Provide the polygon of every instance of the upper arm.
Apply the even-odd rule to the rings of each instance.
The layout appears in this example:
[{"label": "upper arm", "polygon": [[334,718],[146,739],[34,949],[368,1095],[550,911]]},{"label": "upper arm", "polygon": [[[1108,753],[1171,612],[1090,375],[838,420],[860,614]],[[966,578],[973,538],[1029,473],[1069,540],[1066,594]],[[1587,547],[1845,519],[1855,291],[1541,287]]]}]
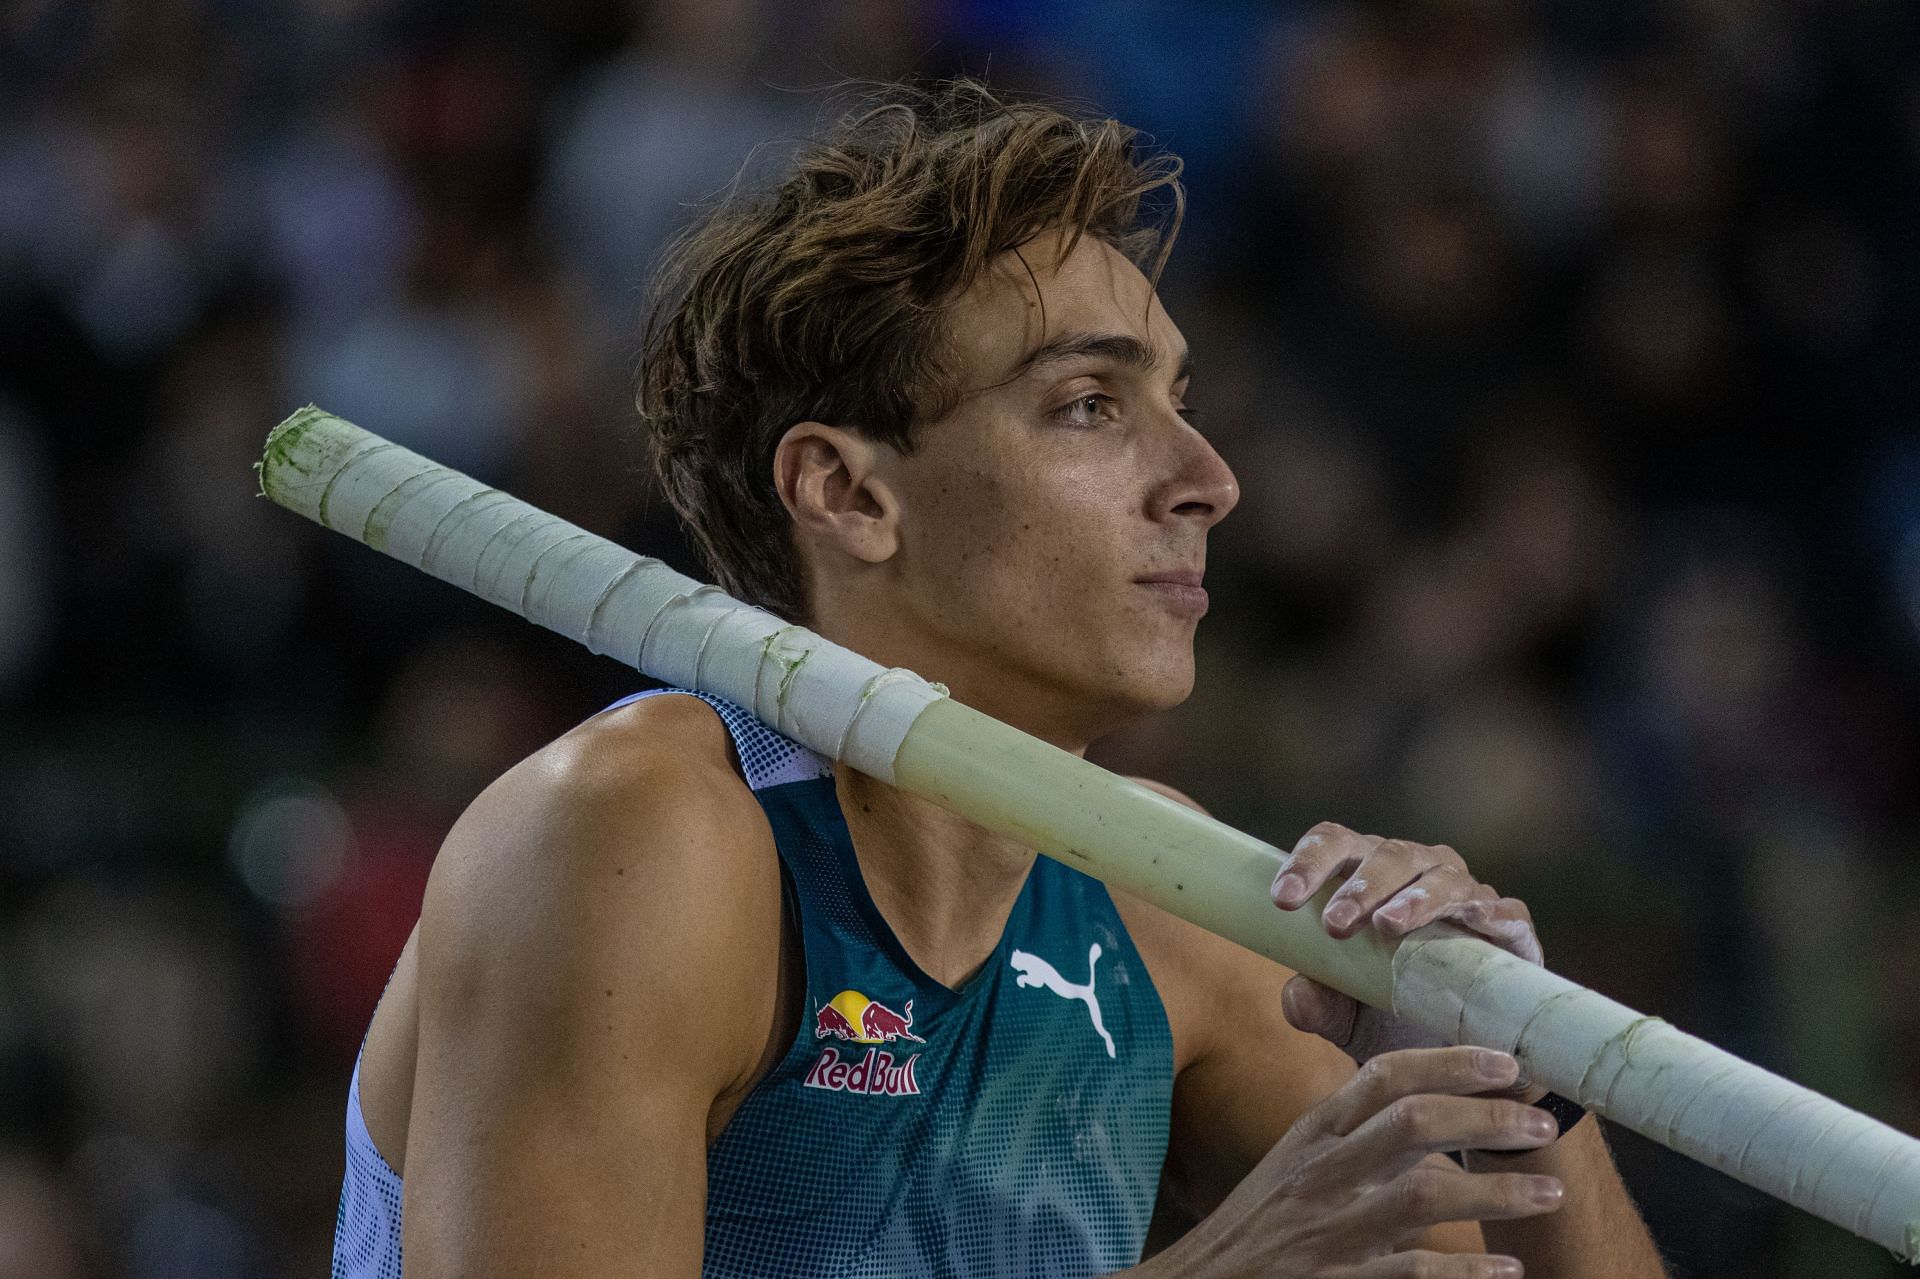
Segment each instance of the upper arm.
[{"label": "upper arm", "polygon": [[[1325,1039],[1293,1028],[1282,1011],[1281,992],[1294,971],[1196,927],[1170,918],[1155,930],[1164,934],[1158,947],[1192,1023],[1187,1063],[1177,1076],[1166,1169],[1167,1188],[1179,1208],[1195,1221],[1211,1213],[1304,1114],[1352,1078],[1356,1067],[1347,1055]],[[1451,1252],[1483,1250],[1477,1223],[1453,1223],[1432,1229],[1413,1246]],[[1131,779],[1202,812],[1201,806],[1173,788],[1140,777]]]},{"label": "upper arm", "polygon": [[410,1275],[696,1275],[701,1261],[707,1114],[718,1097],[742,1085],[759,1058],[771,1018],[780,931],[780,888],[771,838],[760,809],[728,764],[724,729],[709,709],[690,698],[661,697],[590,723],[507,774],[476,801],[449,836],[428,885],[419,934],[420,1038],[408,1146],[404,1218]]}]

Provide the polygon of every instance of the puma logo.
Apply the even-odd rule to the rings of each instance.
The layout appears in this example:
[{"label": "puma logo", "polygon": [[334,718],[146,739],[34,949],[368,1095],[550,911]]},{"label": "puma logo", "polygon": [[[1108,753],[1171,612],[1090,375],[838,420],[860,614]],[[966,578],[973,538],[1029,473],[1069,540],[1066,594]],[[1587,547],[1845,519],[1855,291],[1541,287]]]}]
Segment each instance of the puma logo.
[{"label": "puma logo", "polygon": [[1062,998],[1084,1002],[1089,1009],[1093,1027],[1103,1040],[1110,1059],[1118,1056],[1114,1040],[1103,1024],[1100,1008],[1095,995],[1095,966],[1103,951],[1098,942],[1091,944],[1089,955],[1089,981],[1084,985],[1068,982],[1053,965],[1039,956],[1016,949],[1010,957],[1011,966],[1019,973],[1016,985],[1020,987],[1044,987]]}]

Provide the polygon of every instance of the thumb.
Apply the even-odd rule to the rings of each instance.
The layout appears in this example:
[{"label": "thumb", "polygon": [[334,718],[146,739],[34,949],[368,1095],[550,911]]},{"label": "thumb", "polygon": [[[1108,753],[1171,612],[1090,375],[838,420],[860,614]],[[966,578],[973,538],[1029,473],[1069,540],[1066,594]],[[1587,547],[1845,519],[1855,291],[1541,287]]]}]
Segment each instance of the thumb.
[{"label": "thumb", "polygon": [[1282,1010],[1288,1022],[1299,1030],[1321,1036],[1338,1047],[1344,1048],[1353,1036],[1358,1013],[1358,1003],[1351,998],[1302,975],[1294,975],[1282,990]]}]

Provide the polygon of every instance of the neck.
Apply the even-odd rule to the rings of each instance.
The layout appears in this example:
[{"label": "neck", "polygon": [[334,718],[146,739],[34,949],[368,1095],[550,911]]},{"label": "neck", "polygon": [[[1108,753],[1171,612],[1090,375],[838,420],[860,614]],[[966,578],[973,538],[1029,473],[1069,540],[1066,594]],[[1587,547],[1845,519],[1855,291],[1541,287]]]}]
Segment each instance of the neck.
[{"label": "neck", "polygon": [[[837,796],[868,891],[898,940],[924,972],[948,987],[958,987],[978,972],[996,947],[1037,855],[1034,850],[844,765],[835,769]],[[978,667],[967,653],[933,652],[887,628],[888,611],[840,604],[823,610],[817,632],[887,666],[903,666],[947,683],[954,698],[1077,755],[1084,755],[1090,738],[1082,718],[1049,691],[1027,687],[1005,670]]]},{"label": "neck", "polygon": [[836,791],[867,889],[905,950],[926,973],[944,985],[956,988],[977,973],[994,951],[1037,855],[1033,850],[843,765],[835,771]]}]

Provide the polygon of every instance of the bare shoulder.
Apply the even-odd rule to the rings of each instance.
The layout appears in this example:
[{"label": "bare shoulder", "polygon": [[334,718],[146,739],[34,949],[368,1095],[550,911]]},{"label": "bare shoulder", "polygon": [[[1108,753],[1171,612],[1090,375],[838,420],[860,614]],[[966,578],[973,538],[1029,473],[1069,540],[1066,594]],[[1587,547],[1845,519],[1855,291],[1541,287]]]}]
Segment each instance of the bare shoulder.
[{"label": "bare shoulder", "polygon": [[[489,892],[502,879],[523,887],[532,880],[567,879],[604,872],[617,877],[666,871],[693,854],[688,836],[732,834],[752,846],[765,827],[757,802],[733,766],[731,739],[714,709],[689,695],[645,698],[589,719],[505,773],[480,795],[457,822],[435,867],[434,878],[442,896]],[[727,840],[699,854],[701,875],[723,891],[731,877],[765,868],[763,859]],[[528,858],[521,844],[537,839],[544,855]]]},{"label": "bare shoulder", "polygon": [[613,1000],[643,984],[650,1014],[683,999],[740,1015],[715,1021],[739,1027],[735,1035],[710,1031],[701,1040],[722,1058],[757,1062],[770,1011],[759,1009],[760,991],[772,989],[779,958],[780,894],[777,856],[763,812],[734,767],[728,731],[710,706],[691,696],[657,696],[593,717],[507,772],[476,799],[448,836],[429,880],[420,929],[422,973],[445,1001],[499,1003],[485,992],[515,991],[511,1009],[555,1011],[585,989],[615,981]]},{"label": "bare shoulder", "polygon": [[705,1151],[715,1109],[747,1086],[764,1054],[778,999],[782,929],[778,855],[760,806],[733,767],[727,730],[707,705],[691,697],[662,695],[595,717],[506,773],[477,799],[449,834],[429,880],[417,937],[418,1051],[406,1152],[405,1219],[408,1274],[544,1274],[563,1249],[573,1274],[692,1273],[699,1268]]}]

